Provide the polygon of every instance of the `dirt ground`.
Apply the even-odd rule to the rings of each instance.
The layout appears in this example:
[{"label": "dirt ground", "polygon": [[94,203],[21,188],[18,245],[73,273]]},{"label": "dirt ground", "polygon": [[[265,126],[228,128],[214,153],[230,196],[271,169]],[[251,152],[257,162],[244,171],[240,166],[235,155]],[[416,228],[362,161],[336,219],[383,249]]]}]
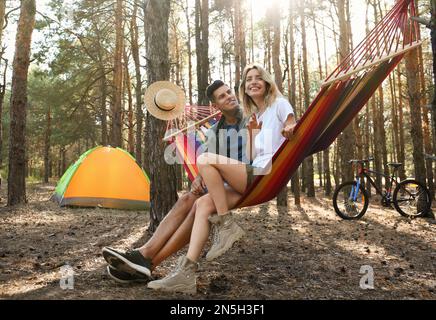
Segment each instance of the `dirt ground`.
[{"label": "dirt ground", "polygon": [[[260,206],[239,210],[237,218],[246,232],[246,236],[224,255],[212,262],[206,262],[203,254],[198,275],[198,293],[194,296],[156,292],[146,288],[144,284],[120,285],[107,276],[105,263],[100,250],[107,245],[124,250],[142,245],[147,239],[148,215],[143,212],[124,211],[101,209],[82,209],[62,208],[48,200],[55,186],[38,184],[28,188],[29,204],[13,208],[0,207],[0,299],[279,299],[436,299],[436,221],[430,218],[409,220],[402,217],[394,210],[390,210],[373,203],[364,217],[358,221],[343,221],[333,212],[331,200],[318,194],[318,199],[303,198],[301,208],[293,206],[293,198],[289,210],[278,212],[274,201]],[[74,289],[62,290],[61,285],[61,266],[70,265],[74,271]],[[178,257],[187,251],[183,250],[176,256],[170,258],[155,270],[155,279],[164,276],[175,266]],[[374,274],[374,289],[363,290],[360,285],[362,277],[366,275],[361,266],[372,266]],[[1,194],[5,195],[4,185]]]}]

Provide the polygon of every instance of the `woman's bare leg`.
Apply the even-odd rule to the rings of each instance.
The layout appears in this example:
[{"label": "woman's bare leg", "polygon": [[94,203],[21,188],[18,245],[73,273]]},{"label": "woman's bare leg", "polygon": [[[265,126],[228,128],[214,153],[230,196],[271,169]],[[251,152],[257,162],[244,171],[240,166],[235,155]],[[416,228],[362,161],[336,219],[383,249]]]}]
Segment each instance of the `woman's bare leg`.
[{"label": "woman's bare leg", "polygon": [[[208,219],[216,210],[214,203],[210,194],[209,194],[202,197],[197,201],[197,205],[194,223],[193,225],[189,247],[187,255],[187,258],[193,261],[198,261],[201,253],[208,239],[210,231],[210,223]],[[227,206],[233,208],[239,200],[242,195],[228,187],[225,189],[226,197],[228,202]]]},{"label": "woman's bare leg", "polygon": [[198,168],[201,175],[213,200],[218,214],[224,214],[228,212],[229,208],[224,187],[224,181],[228,183],[237,193],[241,194],[245,191],[247,184],[247,176],[245,164],[229,158],[209,153],[205,153],[200,156],[197,161]]}]

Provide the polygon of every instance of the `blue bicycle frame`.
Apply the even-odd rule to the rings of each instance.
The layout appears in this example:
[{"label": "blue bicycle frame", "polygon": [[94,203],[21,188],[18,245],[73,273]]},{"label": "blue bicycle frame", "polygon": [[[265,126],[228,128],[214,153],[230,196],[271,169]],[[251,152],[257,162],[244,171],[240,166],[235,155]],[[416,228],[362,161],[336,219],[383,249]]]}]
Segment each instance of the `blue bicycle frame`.
[{"label": "blue bicycle frame", "polygon": [[360,178],[361,177],[357,178],[356,185],[353,185],[350,193],[349,198],[350,199],[353,201],[356,201],[357,199],[358,192],[360,187]]}]

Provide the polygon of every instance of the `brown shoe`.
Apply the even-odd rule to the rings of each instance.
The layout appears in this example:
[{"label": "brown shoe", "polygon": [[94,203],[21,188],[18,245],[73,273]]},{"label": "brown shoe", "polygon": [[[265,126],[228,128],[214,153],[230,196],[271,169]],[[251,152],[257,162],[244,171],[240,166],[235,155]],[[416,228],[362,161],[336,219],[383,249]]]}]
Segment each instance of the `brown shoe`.
[{"label": "brown shoe", "polygon": [[213,215],[209,217],[209,220],[212,224],[214,228],[214,237],[213,244],[206,256],[206,260],[210,261],[218,257],[224,253],[231,248],[233,244],[246,234],[244,231],[236,222],[231,212],[224,215]]}]

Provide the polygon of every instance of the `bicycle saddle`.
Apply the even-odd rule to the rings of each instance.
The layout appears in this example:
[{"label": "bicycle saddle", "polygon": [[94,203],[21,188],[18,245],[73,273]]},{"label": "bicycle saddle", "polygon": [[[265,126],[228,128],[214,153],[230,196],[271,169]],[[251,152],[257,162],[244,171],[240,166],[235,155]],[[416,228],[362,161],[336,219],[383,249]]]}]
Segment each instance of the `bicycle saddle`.
[{"label": "bicycle saddle", "polygon": [[395,168],[401,167],[403,164],[401,163],[389,163],[386,165],[391,166]]}]

